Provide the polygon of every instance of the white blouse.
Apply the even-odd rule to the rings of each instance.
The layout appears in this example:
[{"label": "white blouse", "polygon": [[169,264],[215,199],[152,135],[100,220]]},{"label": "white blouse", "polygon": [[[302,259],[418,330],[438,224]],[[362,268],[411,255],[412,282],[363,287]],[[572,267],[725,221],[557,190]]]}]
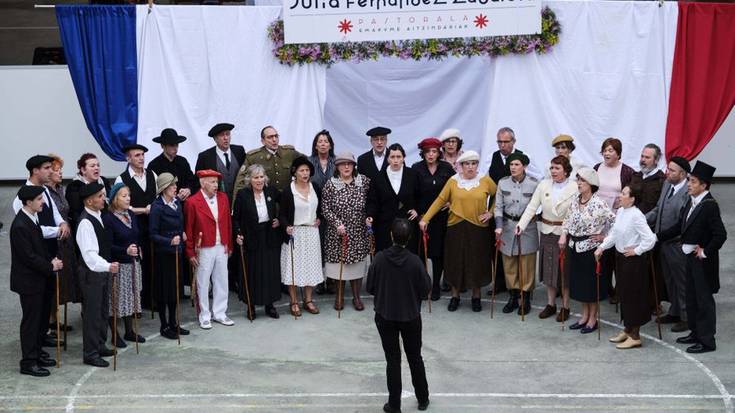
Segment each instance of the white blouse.
[{"label": "white blouse", "polygon": [[260,193],[260,200],[257,195],[255,197],[255,203],[258,215],[258,223],[261,223],[269,221],[269,217],[267,207],[266,201],[266,197],[265,193]]},{"label": "white blouse", "polygon": [[655,246],[656,238],[648,225],[644,215],[637,207],[631,207],[627,208],[619,208],[613,225],[611,230],[605,238],[600,246],[603,250],[614,246],[618,252],[624,253],[626,247],[635,247],[635,251],[636,255],[641,255],[646,252],[651,250]]},{"label": "white blouse", "polygon": [[293,194],[294,204],[294,219],[293,226],[305,225],[312,226],[315,222],[317,217],[318,199],[316,192],[314,190],[313,185],[309,184],[309,193],[307,198],[297,191],[294,181],[291,184],[291,190]]},{"label": "white blouse", "polygon": [[403,172],[403,166],[397,171],[393,171],[389,166],[386,171],[392,188],[393,188],[394,193],[398,194],[400,190]]}]

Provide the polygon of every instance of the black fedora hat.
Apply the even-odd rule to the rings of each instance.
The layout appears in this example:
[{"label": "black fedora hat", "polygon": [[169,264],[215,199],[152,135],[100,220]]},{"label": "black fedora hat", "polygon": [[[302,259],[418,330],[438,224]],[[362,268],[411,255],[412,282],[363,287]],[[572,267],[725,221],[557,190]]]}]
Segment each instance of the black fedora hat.
[{"label": "black fedora hat", "polygon": [[215,137],[222,132],[232,130],[236,127],[232,124],[228,123],[218,123],[211,128],[208,134],[208,136],[212,137],[213,138]]},{"label": "black fedora hat", "polygon": [[715,172],[716,168],[706,163],[701,161],[697,161],[692,170],[690,175],[698,178],[698,179],[707,183],[711,183]]},{"label": "black fedora hat", "polygon": [[187,138],[178,134],[175,129],[171,128],[167,128],[162,130],[159,136],[152,139],[155,143],[165,144],[169,145],[178,144],[185,141]]}]

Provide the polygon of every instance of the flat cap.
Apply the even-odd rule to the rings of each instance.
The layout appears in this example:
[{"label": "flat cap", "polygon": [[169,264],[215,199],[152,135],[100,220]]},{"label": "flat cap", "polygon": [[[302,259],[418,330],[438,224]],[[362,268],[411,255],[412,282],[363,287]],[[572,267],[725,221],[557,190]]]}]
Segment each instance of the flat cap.
[{"label": "flat cap", "polygon": [[571,136],[566,134],[561,134],[557,136],[552,140],[552,146],[555,146],[560,143],[565,142],[573,142],[574,140],[575,139]]},{"label": "flat cap", "polygon": [[371,137],[376,136],[385,136],[391,133],[391,129],[385,127],[379,126],[378,126],[371,129],[366,132],[366,135]]},{"label": "flat cap", "polygon": [[197,177],[201,178],[208,177],[215,177],[220,178],[221,174],[217,171],[210,169],[203,169],[205,170],[200,170],[196,172]]},{"label": "flat cap", "polygon": [[24,201],[35,199],[36,197],[44,192],[43,186],[29,185],[23,185],[19,190],[17,194],[18,197],[21,202],[26,202]]},{"label": "flat cap", "polygon": [[692,172],[691,171],[691,166],[689,162],[684,158],[680,156],[676,156],[671,158],[670,162],[673,162],[679,166],[685,171],[688,173]]},{"label": "flat cap", "polygon": [[127,145],[122,148],[123,152],[127,152],[131,150],[142,150],[144,153],[148,151],[148,148],[140,144],[134,143],[136,144],[133,144]]},{"label": "flat cap", "polygon": [[30,172],[35,168],[39,168],[43,164],[47,162],[53,162],[54,159],[52,157],[44,155],[34,155],[26,161],[26,169]]},{"label": "flat cap", "polygon": [[80,189],[79,194],[80,198],[84,200],[85,199],[96,194],[106,188],[103,185],[97,182],[92,182],[87,184],[86,184]]}]

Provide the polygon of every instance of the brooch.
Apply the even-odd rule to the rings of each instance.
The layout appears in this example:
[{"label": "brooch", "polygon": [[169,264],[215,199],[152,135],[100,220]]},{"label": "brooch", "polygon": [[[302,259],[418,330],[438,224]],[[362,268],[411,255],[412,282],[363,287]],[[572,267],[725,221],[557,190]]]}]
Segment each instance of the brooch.
[{"label": "brooch", "polygon": [[273,201],[272,200],[272,199],[269,195],[267,198],[268,203],[269,202]]}]

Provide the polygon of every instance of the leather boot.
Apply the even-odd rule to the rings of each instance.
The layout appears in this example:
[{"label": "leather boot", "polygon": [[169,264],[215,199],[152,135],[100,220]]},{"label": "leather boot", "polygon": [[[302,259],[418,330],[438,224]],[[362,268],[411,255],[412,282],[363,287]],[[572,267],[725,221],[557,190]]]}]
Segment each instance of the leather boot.
[{"label": "leather boot", "polygon": [[518,290],[508,290],[509,295],[509,299],[505,306],[503,307],[502,312],[506,314],[510,313],[519,307],[518,298]]},{"label": "leather boot", "polygon": [[530,296],[530,292],[522,291],[521,293],[523,296],[523,307],[518,309],[518,315],[522,315],[520,314],[523,313],[523,315],[528,315],[531,309]]}]

